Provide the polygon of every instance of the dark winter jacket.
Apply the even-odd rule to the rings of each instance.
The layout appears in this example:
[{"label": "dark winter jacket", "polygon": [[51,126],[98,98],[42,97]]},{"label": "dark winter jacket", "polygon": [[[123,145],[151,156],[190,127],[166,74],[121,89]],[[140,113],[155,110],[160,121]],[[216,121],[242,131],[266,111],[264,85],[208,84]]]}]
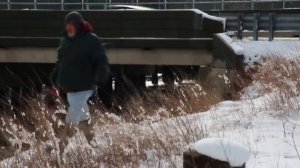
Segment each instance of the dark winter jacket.
[{"label": "dark winter jacket", "polygon": [[87,90],[91,89],[96,85],[104,85],[109,77],[109,66],[107,57],[101,41],[95,34],[91,32],[91,26],[87,22],[83,22],[78,33],[74,39],[70,38],[66,35],[62,38],[58,49],[58,59],[54,70],[52,75],[52,79],[60,89],[67,91],[76,91]]}]

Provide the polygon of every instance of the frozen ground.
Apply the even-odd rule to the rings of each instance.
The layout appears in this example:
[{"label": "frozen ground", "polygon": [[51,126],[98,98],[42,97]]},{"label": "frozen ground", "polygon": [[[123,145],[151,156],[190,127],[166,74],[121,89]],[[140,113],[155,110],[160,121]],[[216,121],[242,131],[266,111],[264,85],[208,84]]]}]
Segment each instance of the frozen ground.
[{"label": "frozen ground", "polygon": [[[200,122],[206,125],[209,131],[209,137],[220,137],[234,140],[248,146],[251,153],[251,157],[247,165],[248,168],[272,168],[276,167],[285,168],[297,168],[300,164],[300,159],[297,155],[296,148],[300,150],[300,117],[299,112],[288,112],[282,116],[276,115],[277,112],[270,111],[265,108],[265,102],[266,104],[268,99],[267,97],[272,95],[267,95],[251,99],[246,99],[234,102],[230,101],[224,102],[218,105],[208,112],[207,113],[199,114],[194,122]],[[296,144],[292,143],[295,141]]]}]

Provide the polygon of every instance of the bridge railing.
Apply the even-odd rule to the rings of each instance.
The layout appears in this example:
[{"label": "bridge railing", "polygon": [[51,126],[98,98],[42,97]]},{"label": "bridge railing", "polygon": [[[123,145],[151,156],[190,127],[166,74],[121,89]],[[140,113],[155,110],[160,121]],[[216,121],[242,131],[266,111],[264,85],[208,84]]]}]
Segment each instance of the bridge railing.
[{"label": "bridge railing", "polygon": [[300,0],[267,0],[269,1],[261,0],[0,0],[0,9],[5,9],[9,10],[14,9],[39,9],[62,10],[85,10],[108,9],[112,5],[135,5],[149,7],[156,9],[198,9],[206,11],[217,10],[248,10],[271,9],[281,9],[296,8],[300,8]]},{"label": "bridge railing", "polygon": [[230,31],[237,32],[237,38],[242,39],[245,32],[252,34],[254,40],[258,40],[260,32],[265,32],[269,35],[269,39],[271,42],[274,38],[276,32],[283,34],[288,34],[283,36],[289,37],[286,35],[290,35],[299,37],[300,33],[300,10],[296,9],[292,10],[285,11],[287,10],[259,11],[231,11],[213,12],[209,12],[210,14],[226,18],[226,28],[225,26],[226,31]]}]

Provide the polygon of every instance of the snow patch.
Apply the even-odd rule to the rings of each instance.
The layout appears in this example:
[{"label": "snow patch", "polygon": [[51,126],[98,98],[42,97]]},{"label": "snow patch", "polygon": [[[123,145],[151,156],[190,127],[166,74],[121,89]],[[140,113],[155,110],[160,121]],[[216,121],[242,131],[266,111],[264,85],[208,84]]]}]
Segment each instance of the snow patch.
[{"label": "snow patch", "polygon": [[294,38],[288,39],[287,38],[279,40],[269,41],[254,41],[246,39],[240,40],[235,40],[227,35],[226,33],[219,33],[218,36],[233,50],[236,55],[243,55],[244,57],[244,63],[247,65],[246,70],[250,68],[255,68],[255,65],[260,65],[264,62],[266,58],[271,57],[283,57],[287,59],[291,59],[298,58],[300,57],[299,50],[300,52],[300,41],[295,41]]},{"label": "snow patch", "polygon": [[193,149],[199,153],[203,155],[208,156],[217,160],[229,162],[230,166],[234,167],[238,167],[244,165],[248,159],[249,159],[250,155],[249,151],[243,146],[236,142],[225,139],[219,138],[207,138],[201,140],[194,144]]},{"label": "snow patch", "polygon": [[244,60],[246,64],[253,68],[255,64],[262,64],[262,63],[266,57],[284,57],[288,59],[291,59],[300,56],[299,52],[300,50],[300,42],[298,41],[287,40],[285,41],[254,41],[240,40],[233,43],[235,45],[237,45],[244,49]]},{"label": "snow patch", "polygon": [[202,18],[206,18],[212,20],[219,21],[217,22],[222,22],[223,26],[224,31],[225,30],[226,20],[226,18],[218,17],[210,15],[204,12],[197,9],[192,9],[195,13],[200,14],[204,17]]},{"label": "snow patch", "polygon": [[217,34],[227,45],[231,47],[231,48],[237,56],[238,55],[242,55],[240,56],[244,55],[245,52],[244,49],[235,43],[232,38],[231,38],[227,35],[224,33],[219,33],[221,34]]}]

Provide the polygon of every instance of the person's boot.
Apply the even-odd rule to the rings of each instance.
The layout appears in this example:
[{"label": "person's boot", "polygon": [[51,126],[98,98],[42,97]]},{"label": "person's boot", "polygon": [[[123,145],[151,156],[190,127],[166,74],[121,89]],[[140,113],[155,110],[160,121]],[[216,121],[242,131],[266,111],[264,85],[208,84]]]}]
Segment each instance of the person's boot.
[{"label": "person's boot", "polygon": [[92,123],[90,119],[89,120],[81,121],[78,125],[79,130],[81,130],[84,134],[85,137],[90,145],[94,146],[94,144],[92,144],[93,141],[95,137],[95,133],[94,132]]},{"label": "person's boot", "polygon": [[74,126],[66,124],[67,125],[60,126],[57,128],[56,137],[60,139],[58,146],[59,144],[59,150],[61,157],[63,153],[64,153],[65,149],[68,144],[69,138],[73,137],[76,133],[76,130]]}]

